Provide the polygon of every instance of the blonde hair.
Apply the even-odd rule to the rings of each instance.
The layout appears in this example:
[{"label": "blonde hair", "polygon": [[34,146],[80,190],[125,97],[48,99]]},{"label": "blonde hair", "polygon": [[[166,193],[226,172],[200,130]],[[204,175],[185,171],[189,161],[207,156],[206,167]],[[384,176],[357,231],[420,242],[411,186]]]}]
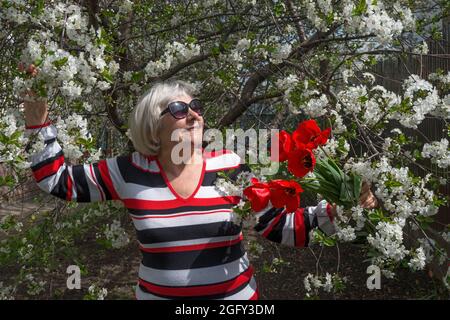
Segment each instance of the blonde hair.
[{"label": "blonde hair", "polygon": [[193,97],[198,93],[193,85],[187,82],[180,80],[166,80],[157,82],[144,94],[140,97],[137,104],[129,117],[129,123],[130,137],[134,147],[137,151],[146,156],[154,156],[158,154],[160,147],[159,131],[160,129],[160,113],[167,107],[168,103],[178,96],[187,95]]}]

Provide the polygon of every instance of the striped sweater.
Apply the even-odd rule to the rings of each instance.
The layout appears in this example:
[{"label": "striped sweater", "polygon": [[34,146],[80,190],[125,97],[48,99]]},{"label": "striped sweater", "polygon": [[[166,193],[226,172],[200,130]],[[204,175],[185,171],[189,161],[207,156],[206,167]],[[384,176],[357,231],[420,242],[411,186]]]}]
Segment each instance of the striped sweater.
[{"label": "striped sweater", "polygon": [[[215,181],[221,171],[236,177],[245,167],[237,154],[227,150],[204,154],[202,173],[197,188],[189,198],[183,198],[175,192],[157,159],[134,152],[130,154],[101,160],[93,164],[66,165],[62,148],[58,142],[56,127],[49,122],[39,126],[26,127],[27,135],[34,133],[42,135],[45,141],[45,150],[30,155],[31,169],[39,188],[50,194],[67,201],[90,202],[112,200],[120,200],[127,209],[135,227],[140,250],[142,254],[135,294],[137,299],[228,299],[237,300],[258,299],[258,292],[253,269],[243,245],[243,235],[232,208],[240,201],[239,197],[221,195],[215,187]],[[329,234],[335,231],[330,214],[330,206],[325,200],[316,205],[298,209],[294,212],[268,207],[257,213],[254,228],[258,233],[269,240],[289,246],[304,247],[308,245],[310,229],[317,227]]]}]

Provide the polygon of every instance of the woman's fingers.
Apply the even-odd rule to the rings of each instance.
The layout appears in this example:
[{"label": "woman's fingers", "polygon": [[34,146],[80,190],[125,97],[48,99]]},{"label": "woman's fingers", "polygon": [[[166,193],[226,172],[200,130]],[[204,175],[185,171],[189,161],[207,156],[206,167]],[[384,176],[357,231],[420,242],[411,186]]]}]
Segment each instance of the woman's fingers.
[{"label": "woman's fingers", "polygon": [[36,66],[33,64],[29,64],[27,67],[23,62],[19,62],[18,67],[19,71],[24,72],[24,71],[28,74],[32,76],[36,76],[38,72]]},{"label": "woman's fingers", "polygon": [[370,185],[367,181],[363,181],[361,189],[361,192],[364,193],[369,190],[370,190]]},{"label": "woman's fingers", "polygon": [[[18,70],[22,72],[27,72],[25,73],[31,76],[31,77],[35,77],[38,73],[38,71],[37,67],[33,64],[26,65],[25,63],[21,62],[19,62],[18,65]],[[25,99],[27,97],[34,97],[37,95],[31,90],[25,90],[27,91],[20,92],[19,95],[22,99]]]},{"label": "woman's fingers", "polygon": [[361,206],[364,208],[374,208],[378,206],[378,201],[376,197],[372,195],[371,196],[366,199],[366,200],[362,202]]},{"label": "woman's fingers", "polygon": [[369,196],[371,194],[370,190],[362,190],[361,194],[360,195],[360,199],[359,197],[360,202],[364,202]]},{"label": "woman's fingers", "polygon": [[27,72],[33,76],[33,77],[37,75],[38,71],[36,67],[32,64],[28,67]]},{"label": "woman's fingers", "polygon": [[365,180],[364,180],[361,187],[361,192],[359,200],[359,204],[364,208],[374,208],[378,206],[378,203],[377,199],[370,190],[371,184]]}]

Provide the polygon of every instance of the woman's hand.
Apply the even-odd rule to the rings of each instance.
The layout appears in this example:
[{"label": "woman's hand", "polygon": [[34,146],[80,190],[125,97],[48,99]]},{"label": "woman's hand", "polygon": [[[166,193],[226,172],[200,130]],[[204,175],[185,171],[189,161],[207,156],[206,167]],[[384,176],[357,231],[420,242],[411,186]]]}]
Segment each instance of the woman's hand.
[{"label": "woman's hand", "polygon": [[359,202],[360,206],[367,209],[372,209],[378,207],[378,201],[376,197],[373,194],[370,189],[370,186],[365,180],[362,185],[361,196],[360,194]]},{"label": "woman's hand", "polygon": [[[365,181],[363,181],[361,192],[359,200],[359,205],[364,208],[369,209],[375,208],[378,207],[378,201],[376,197],[373,194],[370,189],[370,185]],[[334,217],[338,216],[337,215],[337,206],[338,205],[334,204],[331,207],[331,212]]]},{"label": "woman's hand", "polygon": [[18,66],[19,71],[22,71],[20,72],[27,71],[25,72],[33,77],[37,75],[38,74],[38,70],[34,64],[31,64],[26,67],[24,63],[20,62]]},{"label": "woman's hand", "polygon": [[[26,92],[21,93],[21,96],[24,100],[24,110],[25,120],[26,126],[33,126],[40,125],[46,122],[48,117],[47,103],[45,99],[40,101],[35,99],[37,95],[31,89]],[[26,66],[22,63],[19,63],[18,67],[19,71],[23,72],[25,71],[29,76],[34,77],[39,73],[37,67],[32,64]]]}]

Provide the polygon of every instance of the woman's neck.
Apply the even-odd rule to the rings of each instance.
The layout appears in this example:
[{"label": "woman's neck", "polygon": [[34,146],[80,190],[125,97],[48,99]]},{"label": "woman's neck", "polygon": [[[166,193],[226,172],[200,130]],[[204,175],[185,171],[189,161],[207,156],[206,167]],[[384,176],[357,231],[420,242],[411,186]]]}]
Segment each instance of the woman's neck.
[{"label": "woman's neck", "polygon": [[187,154],[183,154],[184,150],[180,152],[173,152],[173,148],[161,146],[160,150],[157,157],[161,165],[165,171],[173,175],[177,175],[187,168],[198,166],[203,164],[203,160],[202,149],[196,148],[192,148],[191,152]]}]

